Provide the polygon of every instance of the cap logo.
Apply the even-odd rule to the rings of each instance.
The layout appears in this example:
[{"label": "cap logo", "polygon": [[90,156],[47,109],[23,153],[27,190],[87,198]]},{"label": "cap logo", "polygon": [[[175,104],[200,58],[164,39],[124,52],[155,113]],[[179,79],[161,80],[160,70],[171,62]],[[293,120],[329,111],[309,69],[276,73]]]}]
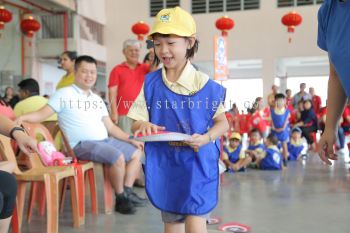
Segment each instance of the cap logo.
[{"label": "cap logo", "polygon": [[160,16],[160,21],[163,22],[169,22],[170,20],[170,13],[167,13]]}]

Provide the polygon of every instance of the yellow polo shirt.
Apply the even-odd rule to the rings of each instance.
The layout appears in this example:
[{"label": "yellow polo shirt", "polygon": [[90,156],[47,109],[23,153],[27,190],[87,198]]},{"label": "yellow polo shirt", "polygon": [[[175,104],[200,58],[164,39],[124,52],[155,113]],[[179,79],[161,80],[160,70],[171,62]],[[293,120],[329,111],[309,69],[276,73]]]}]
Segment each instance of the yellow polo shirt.
[{"label": "yellow polo shirt", "polygon": [[[186,95],[191,95],[197,92],[202,89],[209,79],[208,75],[196,70],[190,62],[188,61],[178,80],[175,82],[170,82],[166,77],[166,71],[164,67],[162,69],[162,78],[165,85],[172,91],[177,94]],[[149,117],[144,94],[144,88],[142,87],[140,92],[138,96],[133,104],[130,109],[127,116],[132,119],[138,121],[138,120],[145,121],[149,121]],[[213,118],[214,118],[221,114],[225,112],[223,104],[220,104],[218,107],[216,112]]]},{"label": "yellow polo shirt", "polygon": [[[18,117],[27,113],[33,112],[38,110],[45,106],[48,102],[48,99],[44,97],[37,95],[39,96],[32,96],[25,99],[19,102],[15,105],[14,112],[16,116],[17,117]],[[44,120],[47,121],[57,121],[57,115],[55,114]]]},{"label": "yellow polo shirt", "polygon": [[56,87],[56,90],[72,85],[74,82],[74,73],[71,73],[71,74],[63,76],[62,78],[59,82]]}]

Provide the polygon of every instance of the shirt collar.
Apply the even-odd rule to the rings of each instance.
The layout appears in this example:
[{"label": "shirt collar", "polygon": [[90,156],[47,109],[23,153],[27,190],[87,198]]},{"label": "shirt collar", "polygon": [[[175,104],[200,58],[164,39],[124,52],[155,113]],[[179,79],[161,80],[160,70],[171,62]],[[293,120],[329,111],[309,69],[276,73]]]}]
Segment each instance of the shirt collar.
[{"label": "shirt collar", "polygon": [[239,148],[239,146],[235,148],[233,148],[230,146],[228,146],[228,151],[231,153],[235,151]]},{"label": "shirt collar", "polygon": [[279,151],[278,147],[274,145],[267,146],[269,147],[267,148],[272,149],[276,151]]},{"label": "shirt collar", "polygon": [[[196,71],[196,70],[193,66],[190,61],[187,61],[187,62],[179,78],[175,83],[185,88],[189,91],[192,91],[194,86]],[[174,83],[167,80],[166,75],[166,71],[164,66],[163,65],[162,72],[162,76],[164,83],[168,86],[172,86]]]},{"label": "shirt collar", "polygon": [[75,84],[72,84],[72,87],[80,94],[84,95],[91,96],[93,93],[91,89],[87,92],[89,93],[87,95],[86,92],[80,88]]},{"label": "shirt collar", "polygon": [[262,142],[258,141],[254,143],[249,144],[253,146],[257,146],[261,144],[261,143]]},{"label": "shirt collar", "polygon": [[295,146],[299,146],[302,145],[302,141],[301,138],[296,141],[292,138],[291,139],[291,144]]},{"label": "shirt collar", "polygon": [[[121,65],[130,69],[131,69],[129,65],[128,65],[126,61],[122,62],[124,63],[121,63]],[[139,62],[138,62],[134,69],[140,65],[142,64]]]},{"label": "shirt collar", "polygon": [[286,108],[284,107],[280,109],[276,107],[275,109],[275,113],[281,115],[285,113]]}]

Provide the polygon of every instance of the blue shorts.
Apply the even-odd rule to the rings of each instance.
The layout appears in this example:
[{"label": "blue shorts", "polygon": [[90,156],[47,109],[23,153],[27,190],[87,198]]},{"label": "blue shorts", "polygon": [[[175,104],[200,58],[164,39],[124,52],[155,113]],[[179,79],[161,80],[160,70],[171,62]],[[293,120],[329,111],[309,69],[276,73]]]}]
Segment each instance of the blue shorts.
[{"label": "blue shorts", "polygon": [[86,160],[110,165],[114,164],[118,160],[121,155],[123,155],[126,162],[130,161],[137,148],[131,144],[114,138],[106,138],[108,139],[100,140],[82,141],[75,146],[73,150],[77,157],[81,160]]}]

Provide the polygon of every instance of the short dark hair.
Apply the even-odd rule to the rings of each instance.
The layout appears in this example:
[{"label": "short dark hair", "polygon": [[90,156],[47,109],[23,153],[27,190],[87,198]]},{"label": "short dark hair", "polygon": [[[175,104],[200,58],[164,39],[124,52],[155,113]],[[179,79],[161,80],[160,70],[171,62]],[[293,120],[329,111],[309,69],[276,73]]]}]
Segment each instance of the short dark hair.
[{"label": "short dark hair", "polygon": [[75,70],[79,70],[78,69],[82,62],[92,63],[96,65],[97,67],[97,61],[92,57],[87,55],[84,55],[80,56],[76,58],[74,66]]},{"label": "short dark hair", "polygon": [[[185,58],[189,59],[193,58],[195,53],[198,51],[199,43],[199,41],[196,37],[195,40],[193,47],[189,49],[187,49]],[[170,37],[170,34],[166,34],[156,33],[152,35],[152,39],[153,38],[156,36],[165,37]],[[153,63],[153,65],[158,66],[160,62],[159,58],[156,55],[156,53],[155,53],[155,57]],[[188,40],[192,37],[182,37],[186,40]]]},{"label": "short dark hair", "polygon": [[0,97],[0,105],[8,107],[9,106],[10,106],[8,102],[6,102],[6,100],[2,97]]},{"label": "short dark hair", "polygon": [[261,138],[262,136],[262,135],[260,131],[256,128],[254,128],[250,131],[250,135],[254,133],[258,133],[260,136]]},{"label": "short dark hair", "polygon": [[34,79],[30,78],[22,80],[19,84],[18,82],[18,86],[21,90],[26,91],[28,92],[30,96],[39,95],[40,91],[38,82]]},{"label": "short dark hair", "polygon": [[273,145],[277,146],[279,141],[278,141],[277,137],[270,133],[267,137],[267,138]]},{"label": "short dark hair", "polygon": [[150,57],[149,59],[150,55],[150,52],[148,52],[145,56],[143,60],[143,63],[147,63],[145,62],[150,61]]},{"label": "short dark hair", "polygon": [[61,54],[63,55],[67,55],[71,61],[72,59],[73,61],[77,59],[77,52],[75,51],[65,51]]},{"label": "short dark hair", "polygon": [[285,95],[281,93],[279,93],[275,95],[275,100],[280,99],[285,99]]}]

